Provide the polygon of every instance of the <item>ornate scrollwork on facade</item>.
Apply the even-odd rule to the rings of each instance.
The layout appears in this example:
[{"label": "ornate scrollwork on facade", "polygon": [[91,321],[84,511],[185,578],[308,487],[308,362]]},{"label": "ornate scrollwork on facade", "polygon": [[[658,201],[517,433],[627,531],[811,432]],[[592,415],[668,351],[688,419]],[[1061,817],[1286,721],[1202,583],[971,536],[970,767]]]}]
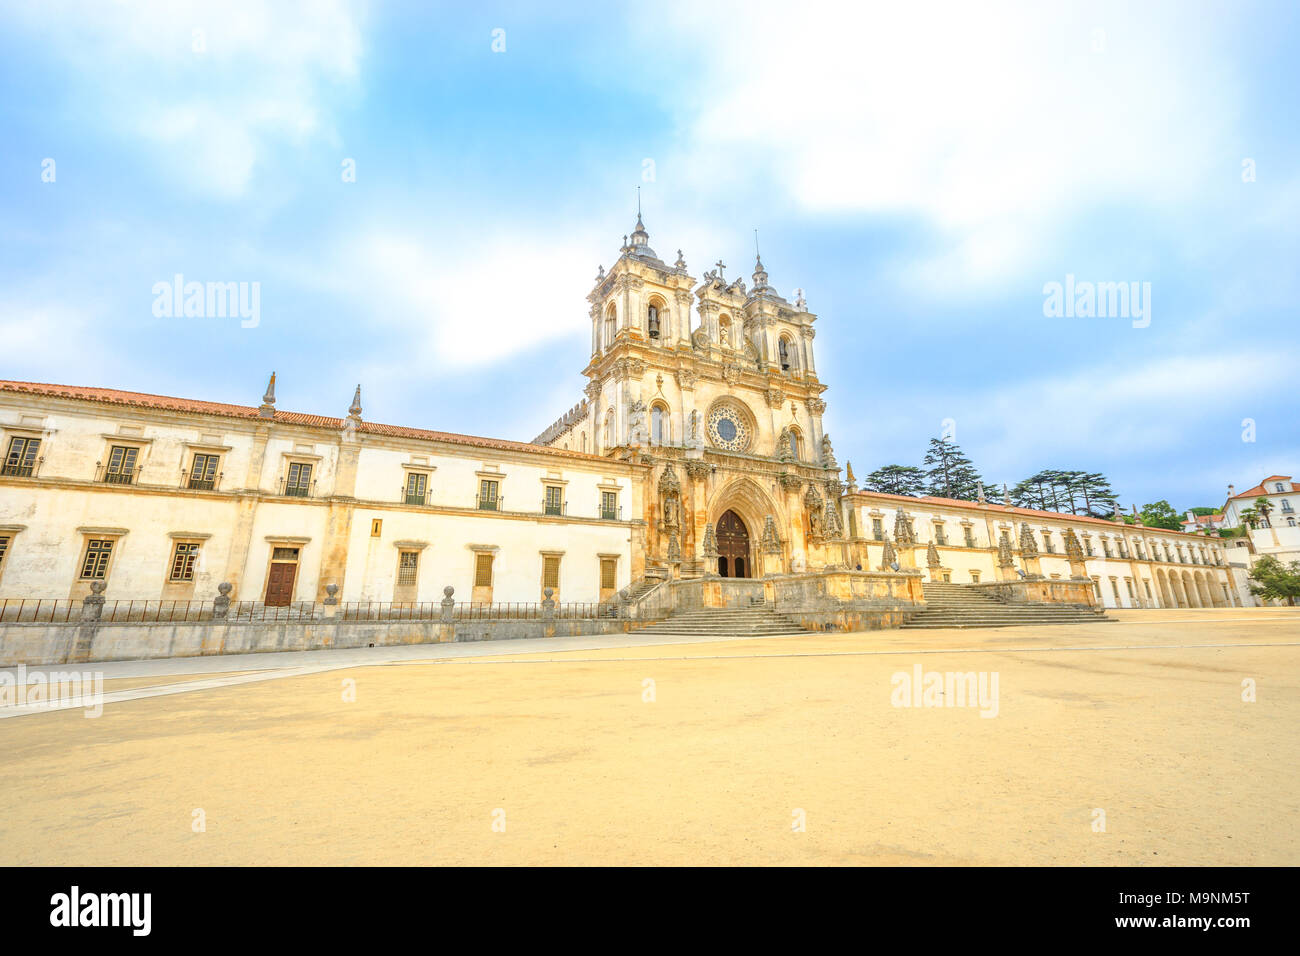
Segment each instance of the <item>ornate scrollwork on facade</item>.
[{"label": "ornate scrollwork on facade", "polygon": [[833,539],[838,539],[842,537],[842,524],[838,504],[838,498],[828,498],[825,505],[824,520],[824,526],[826,537]]},{"label": "ornate scrollwork on facade", "polygon": [[810,413],[815,416],[820,416],[825,412],[826,406],[825,401],[818,398],[810,398],[806,400],[806,405]]},{"label": "ornate scrollwork on facade", "polygon": [[1068,560],[1072,563],[1084,563],[1084,554],[1082,546],[1075,532],[1072,528],[1067,528],[1064,538],[1065,551]]},{"label": "ornate scrollwork on facade", "polygon": [[828,434],[823,436],[821,443],[821,459],[823,467],[830,470],[838,470],[838,464],[834,455],[832,445]]},{"label": "ornate scrollwork on facade", "polygon": [[706,524],[702,545],[702,551],[704,555],[712,564],[716,564],[716,560],[719,554],[718,550],[714,524],[710,522]]},{"label": "ornate scrollwork on facade", "polygon": [[722,376],[725,381],[730,384],[734,384],[738,382],[742,376],[743,370],[739,364],[733,363],[725,363],[722,369]]},{"label": "ornate scrollwork on facade", "polygon": [[707,478],[711,471],[711,467],[706,461],[695,459],[688,459],[685,463],[685,467],[688,477],[693,480],[703,480]]},{"label": "ornate scrollwork on facade", "polygon": [[683,368],[677,370],[675,374],[676,380],[680,388],[687,390],[694,389],[698,381],[699,376],[697,372],[692,369]]},{"label": "ornate scrollwork on facade", "polygon": [[765,398],[769,407],[776,409],[781,407],[784,401],[784,393],[778,388],[770,388],[765,393]]},{"label": "ornate scrollwork on facade", "polygon": [[802,478],[797,474],[787,472],[783,472],[778,475],[778,481],[782,488],[788,491],[796,491],[802,486],[803,482]]}]

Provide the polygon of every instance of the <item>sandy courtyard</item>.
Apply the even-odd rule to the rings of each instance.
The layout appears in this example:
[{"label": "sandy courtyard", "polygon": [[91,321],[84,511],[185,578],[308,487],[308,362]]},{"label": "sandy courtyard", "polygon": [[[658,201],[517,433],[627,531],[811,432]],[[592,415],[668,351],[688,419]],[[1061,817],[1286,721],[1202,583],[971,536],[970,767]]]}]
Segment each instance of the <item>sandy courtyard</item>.
[{"label": "sandy courtyard", "polygon": [[[1300,612],[1236,609],[1198,612],[1118,612],[1119,623],[1033,629],[909,631],[559,652],[531,643],[534,653],[358,666],[109,703],[97,720],[72,710],[0,719],[5,771],[0,791],[0,864],[207,864],[1300,864]],[[895,707],[891,676],[923,671],[981,672],[998,677],[997,716],[986,719],[977,707]],[[111,681],[106,690],[179,683],[170,677]],[[1255,681],[1257,701],[1242,701],[1244,679]],[[194,811],[201,810],[207,829],[193,832]]]}]

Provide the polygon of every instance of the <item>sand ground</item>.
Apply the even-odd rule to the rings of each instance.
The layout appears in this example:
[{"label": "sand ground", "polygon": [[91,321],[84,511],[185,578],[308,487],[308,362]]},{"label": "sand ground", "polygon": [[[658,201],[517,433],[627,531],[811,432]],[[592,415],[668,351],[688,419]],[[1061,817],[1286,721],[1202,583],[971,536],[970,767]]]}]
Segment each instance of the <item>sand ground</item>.
[{"label": "sand ground", "polygon": [[[95,720],[73,709],[0,720],[0,864],[1139,864],[1300,865],[1300,611],[1119,612],[1117,623],[1065,627],[879,632],[713,643],[555,651],[412,661],[360,666],[109,703]],[[977,708],[892,706],[892,675],[922,669],[998,674],[998,716],[984,719]],[[183,683],[187,677],[118,678],[105,690]],[[1244,679],[1255,681],[1257,701],[1242,701]],[[194,833],[194,810],[202,810],[206,830]],[[1093,827],[1098,809],[1105,813],[1105,833]]]}]

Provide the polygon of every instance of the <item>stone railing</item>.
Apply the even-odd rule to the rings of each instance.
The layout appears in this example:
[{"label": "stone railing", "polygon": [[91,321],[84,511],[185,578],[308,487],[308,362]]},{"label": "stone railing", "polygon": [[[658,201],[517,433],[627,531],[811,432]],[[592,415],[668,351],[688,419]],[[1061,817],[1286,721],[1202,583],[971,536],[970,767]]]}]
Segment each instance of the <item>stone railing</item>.
[{"label": "stone railing", "polygon": [[1090,579],[1071,579],[1027,578],[1018,581],[988,582],[965,585],[965,587],[977,590],[996,601],[1009,604],[1068,604],[1098,609],[1098,601],[1094,584]]}]

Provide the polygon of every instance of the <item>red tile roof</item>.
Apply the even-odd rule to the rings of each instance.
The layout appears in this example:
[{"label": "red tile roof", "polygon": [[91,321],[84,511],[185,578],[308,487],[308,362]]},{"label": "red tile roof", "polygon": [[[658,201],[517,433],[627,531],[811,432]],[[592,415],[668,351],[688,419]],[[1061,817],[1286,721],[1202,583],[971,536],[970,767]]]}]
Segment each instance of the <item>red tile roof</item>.
[{"label": "red tile roof", "polygon": [[1300,493],[1300,485],[1290,481],[1291,476],[1274,475],[1267,477],[1251,489],[1229,497],[1228,501],[1244,498],[1250,498],[1279,493],[1271,488],[1265,488],[1269,482],[1283,481],[1288,487],[1287,493]]},{"label": "red tile roof", "polygon": [[[257,407],[237,405],[86,386],[72,386],[0,380],[0,392],[36,395],[115,405],[183,412],[238,419],[262,420],[335,430],[343,429],[346,419],[276,409],[272,419],[262,419]],[[437,441],[497,450],[518,451],[593,461],[611,462],[603,456],[525,443],[362,421],[356,427],[360,432],[392,437]]]},{"label": "red tile roof", "polygon": [[[1111,519],[1023,508],[992,503],[982,504],[970,501],[934,496],[923,496],[915,497],[868,491],[858,491],[858,495],[875,498],[884,498],[900,502],[924,503],[980,511],[990,510],[1011,516],[1032,517],[1036,519],[1048,518],[1074,522],[1081,522],[1118,528],[1120,524]],[[1171,534],[1188,534],[1181,531],[1172,531],[1161,528],[1149,528],[1148,530]],[[1136,527],[1131,524],[1123,527]]]}]

